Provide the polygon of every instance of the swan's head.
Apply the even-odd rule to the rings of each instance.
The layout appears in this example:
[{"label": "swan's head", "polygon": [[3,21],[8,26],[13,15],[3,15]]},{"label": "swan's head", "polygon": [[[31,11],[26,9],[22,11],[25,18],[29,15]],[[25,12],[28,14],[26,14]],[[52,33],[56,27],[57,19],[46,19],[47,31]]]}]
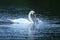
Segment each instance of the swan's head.
[{"label": "swan's head", "polygon": [[31,13],[32,15],[36,12],[32,10],[32,11],[29,12]]}]

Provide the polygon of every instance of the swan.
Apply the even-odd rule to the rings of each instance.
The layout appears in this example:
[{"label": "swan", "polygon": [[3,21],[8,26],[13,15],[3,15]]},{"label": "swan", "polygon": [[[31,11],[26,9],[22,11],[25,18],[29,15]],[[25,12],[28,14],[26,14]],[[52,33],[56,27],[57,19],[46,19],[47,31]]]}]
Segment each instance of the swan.
[{"label": "swan", "polygon": [[20,23],[29,24],[33,24],[34,23],[31,17],[31,15],[32,15],[36,12],[32,10],[31,10],[28,15],[28,20],[24,18],[14,19],[7,19],[14,23]]}]

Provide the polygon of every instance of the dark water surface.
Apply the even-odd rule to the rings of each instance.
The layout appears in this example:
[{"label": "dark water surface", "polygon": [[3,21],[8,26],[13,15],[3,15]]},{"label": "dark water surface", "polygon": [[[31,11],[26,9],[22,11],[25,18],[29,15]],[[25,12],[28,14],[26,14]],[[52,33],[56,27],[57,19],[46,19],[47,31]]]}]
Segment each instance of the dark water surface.
[{"label": "dark water surface", "polygon": [[[43,15],[41,13],[38,13],[39,15],[37,15],[37,18],[39,18],[40,20],[42,20],[42,23],[41,24],[38,24],[36,21],[34,25],[34,29],[33,26],[31,27],[31,25],[26,26],[28,24],[24,25],[24,24],[15,24],[10,21],[8,21],[7,19],[18,19],[18,18],[25,18],[25,19],[28,19],[28,17],[27,18],[28,14],[31,9],[31,8],[7,8],[7,9],[0,9],[0,40],[60,40],[60,24],[59,24],[60,18],[56,16],[51,16],[51,17]],[[34,22],[37,19],[33,17]],[[29,28],[33,28],[33,29],[29,29]],[[26,27],[25,26],[26,26]]]}]

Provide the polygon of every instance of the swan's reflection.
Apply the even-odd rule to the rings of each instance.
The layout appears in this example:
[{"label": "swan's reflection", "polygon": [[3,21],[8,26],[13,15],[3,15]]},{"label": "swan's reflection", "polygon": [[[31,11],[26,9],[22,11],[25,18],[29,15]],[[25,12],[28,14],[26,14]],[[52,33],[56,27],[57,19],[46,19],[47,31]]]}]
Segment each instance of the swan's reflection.
[{"label": "swan's reflection", "polygon": [[[25,25],[21,24],[14,24],[10,25],[0,25],[0,27],[3,27],[4,29],[2,29],[0,29],[0,32],[2,30],[3,32],[2,36],[3,35],[6,36],[4,35],[11,36],[15,37],[16,35],[20,40],[22,37],[22,40],[24,36],[24,38],[27,37],[27,39],[25,40],[29,39],[27,40],[32,39],[33,39],[33,35],[32,37],[33,33],[33,30],[29,29],[31,28],[31,23],[30,25],[24,24]],[[8,28],[6,29],[5,29],[5,28]],[[4,30],[8,30],[6,31]],[[10,30],[10,28],[11,28],[11,29]],[[8,32],[9,32],[9,33],[8,34]],[[7,34],[4,34],[5,33]],[[12,34],[13,34],[13,35],[12,36]],[[20,39],[20,37],[21,37],[21,38]]]}]

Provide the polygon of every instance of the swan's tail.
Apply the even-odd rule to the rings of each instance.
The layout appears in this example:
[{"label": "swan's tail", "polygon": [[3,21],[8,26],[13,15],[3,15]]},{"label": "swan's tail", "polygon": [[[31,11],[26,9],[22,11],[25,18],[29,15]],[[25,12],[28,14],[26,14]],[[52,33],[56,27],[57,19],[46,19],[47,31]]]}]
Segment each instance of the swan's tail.
[{"label": "swan's tail", "polygon": [[12,22],[14,23],[12,24],[20,24],[14,20],[10,19],[6,19],[8,20]]}]

